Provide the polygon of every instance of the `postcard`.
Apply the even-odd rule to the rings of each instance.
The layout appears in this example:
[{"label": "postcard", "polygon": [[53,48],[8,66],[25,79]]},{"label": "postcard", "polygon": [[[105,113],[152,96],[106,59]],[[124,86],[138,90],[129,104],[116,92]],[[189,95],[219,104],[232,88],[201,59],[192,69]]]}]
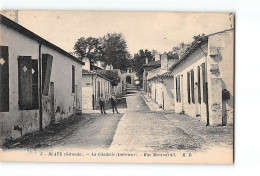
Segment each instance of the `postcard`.
[{"label": "postcard", "polygon": [[199,164],[233,164],[234,138],[234,35],[234,13],[184,12],[140,12],[106,11],[45,11],[1,10],[0,15],[0,161],[41,162],[94,162],[117,163],[176,163]]}]

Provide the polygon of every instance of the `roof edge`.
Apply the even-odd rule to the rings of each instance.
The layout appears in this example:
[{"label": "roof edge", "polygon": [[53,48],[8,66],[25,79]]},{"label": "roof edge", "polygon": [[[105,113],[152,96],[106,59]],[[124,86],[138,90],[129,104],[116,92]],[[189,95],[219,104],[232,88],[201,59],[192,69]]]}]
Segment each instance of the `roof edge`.
[{"label": "roof edge", "polygon": [[13,21],[1,14],[0,15],[0,23],[28,37],[36,41],[40,44],[46,45],[46,46],[51,48],[75,61],[81,64],[81,65],[85,65],[85,63],[73,56],[66,51],[55,45],[46,40],[29,30],[17,23]]},{"label": "roof edge", "polygon": [[188,58],[187,54],[193,49],[194,49],[194,48],[198,41],[200,41],[202,42],[198,44],[201,45],[205,43],[209,36],[210,36],[222,33],[234,30],[234,28],[230,28],[232,29],[228,29],[221,31],[209,34],[201,37],[195,40],[191,47],[186,51],[185,52],[176,63],[172,65],[169,69],[170,70],[172,70],[174,68],[186,59],[186,55]]}]

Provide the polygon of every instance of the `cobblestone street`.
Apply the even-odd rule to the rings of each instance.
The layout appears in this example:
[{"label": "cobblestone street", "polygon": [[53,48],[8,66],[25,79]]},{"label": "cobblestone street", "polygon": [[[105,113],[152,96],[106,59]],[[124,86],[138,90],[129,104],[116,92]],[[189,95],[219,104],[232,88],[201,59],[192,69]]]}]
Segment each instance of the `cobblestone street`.
[{"label": "cobblestone street", "polygon": [[108,109],[106,115],[102,115],[98,110],[94,110],[80,116],[74,116],[59,123],[53,124],[42,132],[38,132],[27,135],[15,141],[10,141],[5,144],[5,148],[43,148],[56,147],[60,148],[73,147],[88,149],[104,149],[126,151],[174,151],[178,150],[193,151],[205,151],[212,147],[222,147],[232,149],[233,145],[233,126],[213,127],[208,127],[204,124],[193,118],[168,111],[154,111],[149,108],[154,105],[142,98],[142,93],[135,86],[128,86],[127,92],[122,98],[118,106],[120,114],[113,114],[111,109]]}]

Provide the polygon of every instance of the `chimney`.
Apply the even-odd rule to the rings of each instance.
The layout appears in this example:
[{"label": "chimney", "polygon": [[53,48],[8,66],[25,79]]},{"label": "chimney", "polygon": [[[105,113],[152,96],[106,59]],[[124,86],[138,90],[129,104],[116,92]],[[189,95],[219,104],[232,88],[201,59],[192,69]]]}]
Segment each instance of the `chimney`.
[{"label": "chimney", "polygon": [[145,63],[148,64],[148,61],[149,63],[147,56],[146,59]]},{"label": "chimney", "polygon": [[166,52],[165,54],[164,52],[161,56],[161,69],[163,70],[167,70],[168,68],[168,60]]},{"label": "chimney", "polygon": [[101,61],[97,61],[97,67],[98,67],[102,68],[102,64]]},{"label": "chimney", "polygon": [[155,61],[157,61],[161,59],[160,56],[159,52],[158,54],[157,52],[155,55]]},{"label": "chimney", "polygon": [[82,69],[86,70],[90,70],[90,60],[88,58],[84,58],[82,61],[86,64],[82,66]]},{"label": "chimney", "polygon": [[111,64],[106,66],[106,70],[113,70],[113,65]]}]

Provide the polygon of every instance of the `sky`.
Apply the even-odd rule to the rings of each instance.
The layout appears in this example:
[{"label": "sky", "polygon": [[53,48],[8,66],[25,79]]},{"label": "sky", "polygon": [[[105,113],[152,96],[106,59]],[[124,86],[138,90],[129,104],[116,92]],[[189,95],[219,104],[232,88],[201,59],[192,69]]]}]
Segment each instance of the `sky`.
[{"label": "sky", "polygon": [[128,45],[128,50],[131,55],[138,52],[141,49],[146,49],[150,50],[154,49],[161,53],[170,51],[172,47],[176,46],[182,42],[189,43],[193,41],[193,36],[204,33],[208,34],[224,30],[229,29],[231,24],[228,13],[184,13],[162,12],[121,12],[69,11],[19,11],[18,16],[18,23],[40,36],[63,49],[72,53],[74,45],[78,38],[83,37],[101,37],[108,33],[116,32],[117,33],[122,33],[125,38]]}]

